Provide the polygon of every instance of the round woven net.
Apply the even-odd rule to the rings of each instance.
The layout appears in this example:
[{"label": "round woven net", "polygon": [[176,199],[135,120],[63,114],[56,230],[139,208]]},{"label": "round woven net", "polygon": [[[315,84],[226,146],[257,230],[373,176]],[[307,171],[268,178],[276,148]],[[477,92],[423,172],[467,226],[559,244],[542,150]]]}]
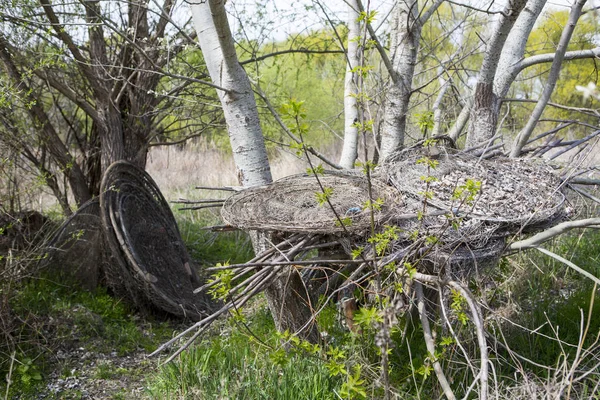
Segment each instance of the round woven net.
[{"label": "round woven net", "polygon": [[[440,209],[450,212],[459,208],[461,212],[471,218],[502,224],[502,223],[522,226],[545,222],[554,219],[563,206],[564,196],[559,190],[560,181],[551,168],[538,161],[523,159],[502,159],[482,160],[464,153],[459,153],[452,149],[436,148],[436,155],[432,158],[436,165],[433,169],[420,160],[428,156],[428,148],[415,148],[400,152],[389,158],[379,169],[379,176],[401,192],[417,199],[422,199],[425,191],[431,192],[432,197],[427,199],[427,203]],[[460,196],[454,195],[466,185],[468,180],[481,182],[481,187],[471,205],[461,204]],[[426,177],[435,178],[428,183]]]},{"label": "round woven net", "polygon": [[121,161],[111,165],[105,174],[102,182],[100,200],[103,224],[107,240],[113,255],[117,261],[107,271],[108,282],[116,288],[116,292],[124,294],[139,307],[146,308],[149,303],[156,309],[175,315],[195,319],[199,319],[211,309],[211,302],[207,295],[192,293],[202,282],[193,267],[168,204],[152,179],[146,172],[127,162]]},{"label": "round woven net", "polygon": [[[434,238],[435,244],[421,248],[425,260],[430,260],[432,265],[454,266],[466,274],[476,265],[495,261],[505,249],[505,240],[508,236],[545,227],[564,216],[564,196],[560,190],[560,181],[549,166],[530,160],[508,160],[504,159],[484,160],[450,149],[438,148],[435,156],[430,156],[428,148],[413,148],[397,153],[378,168],[377,176],[405,195],[406,208],[401,212],[410,214],[416,211],[423,218],[398,218],[396,224],[401,228],[400,239],[395,247],[399,254],[406,250],[417,238]],[[468,201],[469,192],[467,188],[475,183],[479,186]],[[424,156],[434,161],[433,165],[425,161]]]},{"label": "round woven net", "polygon": [[74,279],[83,287],[90,290],[96,289],[102,278],[103,270],[109,263],[110,255],[105,243],[100,216],[100,207],[99,200],[95,198],[82,205],[73,215],[68,218],[52,236],[47,245],[45,254],[40,264],[42,268],[48,269],[70,279]]},{"label": "round woven net", "polygon": [[370,198],[374,200],[381,199],[381,205],[374,213],[375,224],[380,224],[389,218],[395,208],[402,206],[402,199],[397,191],[376,179],[371,179],[371,197],[369,194],[369,182],[365,177],[347,174],[327,174],[317,177],[303,174],[288,177],[277,181],[267,186],[248,189],[237,193],[226,200],[221,212],[222,216],[226,223],[243,229],[269,231],[318,233],[350,232],[354,234],[368,230],[371,223],[371,214],[366,205]]}]

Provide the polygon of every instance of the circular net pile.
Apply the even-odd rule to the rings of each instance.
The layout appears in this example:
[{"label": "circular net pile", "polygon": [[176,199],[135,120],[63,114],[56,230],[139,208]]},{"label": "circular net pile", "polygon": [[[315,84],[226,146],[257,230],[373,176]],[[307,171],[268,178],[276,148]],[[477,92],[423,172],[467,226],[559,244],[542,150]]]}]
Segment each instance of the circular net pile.
[{"label": "circular net pile", "polygon": [[[396,244],[396,251],[401,252],[409,245],[407,234],[417,231],[420,238],[435,237],[437,241],[435,246],[426,247],[425,258],[440,264],[440,260],[464,269],[475,264],[495,260],[504,250],[505,238],[510,235],[547,226],[563,216],[564,196],[559,190],[560,182],[550,167],[528,160],[483,160],[448,149],[437,149],[433,157],[426,148],[414,148],[397,153],[379,167],[378,176],[405,195],[406,206],[401,213],[423,213],[423,219],[399,219],[396,224],[402,228],[404,239]],[[469,201],[464,200],[469,196],[468,180],[481,183]],[[424,160],[424,156],[434,161],[436,167],[429,166]]]},{"label": "circular net pile", "polygon": [[101,222],[99,200],[95,198],[85,203],[72,215],[67,219],[53,235],[47,245],[47,249],[40,266],[58,273],[62,276],[75,280],[85,288],[91,290],[95,289],[102,278],[103,265],[105,268],[109,263],[110,255],[105,243]]},{"label": "circular net pile", "polygon": [[[243,229],[269,231],[317,233],[333,233],[342,232],[359,233],[369,229],[371,222],[371,212],[364,207],[371,197],[373,200],[382,199],[382,205],[374,214],[376,224],[380,224],[388,218],[395,208],[402,206],[401,198],[394,189],[375,179],[371,179],[371,196],[369,196],[369,182],[364,176],[329,174],[319,176],[320,186],[315,176],[304,175],[289,176],[266,186],[248,189],[237,193],[226,200],[221,212],[226,223]],[[330,202],[324,201],[325,196]]]},{"label": "circular net pile", "polygon": [[[559,191],[560,181],[554,174],[550,167],[531,160],[517,159],[502,159],[484,160],[451,150],[442,148],[433,159],[438,165],[430,170],[425,162],[419,162],[428,152],[427,148],[406,150],[397,154],[380,167],[380,172],[387,181],[398,190],[418,199],[423,199],[423,191],[430,190],[433,197],[427,200],[429,204],[442,210],[451,211],[457,208],[469,217],[485,221],[523,226],[552,221],[561,210],[564,200],[563,194]],[[452,198],[456,189],[464,186],[469,179],[481,182],[481,187],[472,205],[460,204],[460,200]],[[428,185],[423,178],[428,176],[435,177]]]},{"label": "circular net pile", "polygon": [[110,166],[103,177],[100,200],[102,221],[108,243],[117,262],[107,270],[107,279],[116,292],[127,297],[139,307],[146,308],[149,303],[156,309],[179,316],[195,319],[201,318],[212,307],[208,295],[192,293],[201,283],[191,263],[170,208],[151,177],[144,171],[127,162],[119,161]]}]

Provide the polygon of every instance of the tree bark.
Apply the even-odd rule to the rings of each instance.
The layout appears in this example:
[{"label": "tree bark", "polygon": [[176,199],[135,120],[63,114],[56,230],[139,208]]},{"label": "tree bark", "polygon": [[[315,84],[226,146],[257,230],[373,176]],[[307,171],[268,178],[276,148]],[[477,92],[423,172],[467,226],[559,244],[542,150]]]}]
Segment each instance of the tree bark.
[{"label": "tree bark", "polygon": [[[235,47],[222,0],[209,0],[203,3],[192,3],[191,8],[200,46],[213,83],[220,87],[218,95],[222,105],[227,125],[235,163],[238,170],[238,181],[245,187],[269,184],[272,180],[270,169],[254,96],[248,77],[238,61]],[[281,331],[290,330],[311,341],[318,341],[318,333],[312,321],[313,317],[307,292],[297,271],[289,267],[287,276],[277,278],[265,291],[269,306],[277,327]],[[266,249],[267,244],[264,235],[254,232],[252,236],[256,253]]]},{"label": "tree bark", "polygon": [[509,34],[505,45],[502,50],[498,64],[498,73],[494,80],[495,91],[500,98],[505,98],[510,88],[516,78],[520,70],[515,68],[520,62],[525,54],[526,44],[530,34],[547,0],[529,0],[520,14]]},{"label": "tree bark", "polygon": [[385,159],[389,155],[403,146],[406,130],[406,123],[412,89],[412,84],[421,36],[422,28],[424,24],[441,4],[441,0],[436,1],[431,7],[424,12],[419,9],[418,0],[402,0],[397,3],[392,22],[390,51],[392,68],[391,79],[393,83],[385,97],[381,139],[380,154],[381,159]]},{"label": "tree bark", "polygon": [[357,79],[359,79],[357,72],[352,70],[360,64],[358,39],[360,38],[359,7],[356,0],[349,0],[347,8],[348,10],[348,24],[347,63],[345,75],[344,108],[344,138],[342,152],[339,163],[343,168],[350,169],[354,168],[354,164],[358,155],[358,128],[356,124],[359,120],[357,95],[359,90]]},{"label": "tree bark", "polygon": [[412,83],[416,62],[422,26],[418,15],[419,9],[417,0],[400,0],[392,20],[392,41],[390,47],[392,54],[391,58],[395,83],[390,87],[384,102],[384,111],[382,131],[380,157],[384,159],[404,145],[404,141],[408,109],[412,88]]},{"label": "tree bark", "polygon": [[484,58],[475,90],[473,106],[471,113],[470,124],[466,142],[466,147],[473,147],[480,143],[490,139],[494,136],[498,119],[499,96],[494,91],[494,80],[496,75],[501,54],[508,36],[518,17],[525,6],[527,0],[512,0],[505,8],[499,19],[494,26],[490,40],[487,44]]}]

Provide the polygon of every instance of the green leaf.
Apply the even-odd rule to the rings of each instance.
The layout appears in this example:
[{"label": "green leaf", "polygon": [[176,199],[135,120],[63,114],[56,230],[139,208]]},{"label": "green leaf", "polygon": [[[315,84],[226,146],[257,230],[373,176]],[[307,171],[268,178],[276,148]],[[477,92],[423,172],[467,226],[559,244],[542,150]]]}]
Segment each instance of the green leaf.
[{"label": "green leaf", "polygon": [[315,193],[316,199],[317,201],[319,206],[321,206],[326,203],[330,199],[332,194],[333,194],[333,188],[329,187],[324,187],[322,192],[318,193]]}]

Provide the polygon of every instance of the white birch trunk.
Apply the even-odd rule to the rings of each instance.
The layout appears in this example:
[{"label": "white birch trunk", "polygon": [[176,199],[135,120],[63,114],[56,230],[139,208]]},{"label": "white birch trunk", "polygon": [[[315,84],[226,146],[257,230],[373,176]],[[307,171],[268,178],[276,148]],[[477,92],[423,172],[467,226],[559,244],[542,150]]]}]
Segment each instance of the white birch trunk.
[{"label": "white birch trunk", "polygon": [[357,2],[360,0],[348,0],[348,24],[347,63],[345,77],[344,104],[344,139],[341,157],[339,162],[342,167],[346,169],[352,169],[357,158],[358,144],[358,127],[354,124],[359,121],[357,96],[358,90],[357,73],[351,71],[360,63],[358,38],[360,37],[359,8]]},{"label": "white birch trunk", "polygon": [[391,43],[390,48],[392,53],[391,58],[395,83],[391,85],[384,101],[384,110],[380,154],[382,160],[404,145],[406,122],[412,88],[412,83],[416,62],[422,26],[418,16],[419,10],[417,0],[400,0],[396,6],[392,23]]},{"label": "white birch trunk", "polygon": [[457,117],[454,123],[447,133],[448,136],[456,143],[468,122],[473,104],[473,100],[471,95],[465,102],[461,111]]},{"label": "white birch trunk", "polygon": [[518,135],[510,154],[511,159],[519,156],[522,149],[531,135],[541,116],[553,92],[560,73],[562,63],[569,43],[578,20],[581,15],[582,9],[587,0],[578,0],[572,7],[567,24],[564,28],[559,41],[553,62],[551,66],[547,81],[542,94],[539,99],[527,123]]},{"label": "white birch trunk", "polygon": [[217,90],[222,105],[228,129],[235,164],[238,170],[238,180],[242,186],[249,187],[267,184],[272,181],[270,168],[253,91],[248,78],[238,60],[223,1],[215,0],[210,0],[204,3],[193,3],[191,7],[194,24],[198,35],[198,39],[209,73],[214,84],[225,90]]},{"label": "white birch trunk", "polygon": [[442,4],[443,0],[437,0],[425,11],[419,8],[418,0],[399,0],[393,13],[391,32],[391,43],[390,47],[392,68],[391,75],[392,84],[384,100],[384,109],[380,150],[380,159],[382,160],[403,146],[406,129],[406,123],[412,89],[412,83],[418,54],[422,28],[424,24]]},{"label": "white birch trunk", "polygon": [[443,102],[444,97],[447,91],[450,86],[450,82],[444,79],[442,74],[441,67],[438,72],[439,76],[438,79],[440,87],[435,101],[432,107],[433,111],[433,126],[431,134],[432,138],[441,134],[441,125],[444,111]]},{"label": "white birch trunk", "polygon": [[[209,1],[191,4],[192,14],[202,52],[213,83],[222,88],[218,92],[226,120],[235,163],[238,170],[238,178],[243,187],[249,187],[271,183],[272,178],[254,96],[248,77],[238,61],[233,39],[229,26],[223,0],[207,0]],[[288,275],[275,279],[273,283],[265,289],[265,294],[277,328],[281,331],[289,330],[312,342],[318,341],[318,332],[314,324],[309,297],[298,272],[292,268],[287,268]],[[265,235],[257,232],[251,232],[254,248],[257,253],[266,248],[267,242]]]},{"label": "white birch trunk", "polygon": [[508,36],[518,17],[526,4],[526,0],[512,0],[505,8],[497,22],[495,23],[491,37],[487,44],[484,58],[475,91],[473,107],[471,113],[471,121],[466,142],[466,148],[473,147],[482,142],[491,139],[495,132],[497,123],[498,115],[497,111],[499,99],[498,94],[494,92],[494,82],[498,68],[500,57]]}]

